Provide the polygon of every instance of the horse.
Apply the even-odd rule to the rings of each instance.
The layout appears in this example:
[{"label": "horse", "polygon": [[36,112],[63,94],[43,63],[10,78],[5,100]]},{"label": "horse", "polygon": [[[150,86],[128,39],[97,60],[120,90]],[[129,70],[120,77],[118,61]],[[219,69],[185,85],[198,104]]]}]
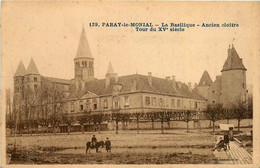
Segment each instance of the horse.
[{"label": "horse", "polygon": [[90,150],[95,148],[96,149],[96,153],[98,153],[99,152],[98,149],[100,147],[102,147],[103,149],[104,145],[104,141],[100,141],[93,144],[91,143],[93,142],[88,141],[86,144],[86,153],[88,153],[88,150],[90,154]]}]

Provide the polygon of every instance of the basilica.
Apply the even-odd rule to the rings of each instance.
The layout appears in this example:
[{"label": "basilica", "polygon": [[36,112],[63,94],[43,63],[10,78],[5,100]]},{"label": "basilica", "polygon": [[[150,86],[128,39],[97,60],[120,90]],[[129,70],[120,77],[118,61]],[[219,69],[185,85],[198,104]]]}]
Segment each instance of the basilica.
[{"label": "basilica", "polygon": [[94,57],[91,53],[84,28],[82,30],[76,55],[74,59],[74,78],[70,80],[43,76],[39,71],[33,59],[32,58],[27,69],[21,61],[14,76],[14,93],[15,97],[22,95],[26,88],[35,89],[40,88],[43,83],[47,81],[51,84],[62,88],[66,96],[66,107],[63,112],[72,115],[77,115],[87,113],[112,113],[116,111],[120,111],[120,113],[154,112],[162,110],[191,110],[199,112],[204,111],[208,104],[222,103],[226,106],[238,96],[245,98],[247,93],[246,86],[246,69],[243,64],[241,59],[233,46],[228,49],[228,56],[221,71],[223,75],[217,76],[214,82],[207,71],[204,72],[198,84],[192,87],[190,83],[186,84],[176,80],[174,75],[163,78],[159,78],[152,75],[152,72],[148,72],[147,75],[135,74],[130,74],[125,76],[121,76],[114,72],[112,64],[108,62],[109,66],[103,79],[99,79],[95,78],[95,61]]}]

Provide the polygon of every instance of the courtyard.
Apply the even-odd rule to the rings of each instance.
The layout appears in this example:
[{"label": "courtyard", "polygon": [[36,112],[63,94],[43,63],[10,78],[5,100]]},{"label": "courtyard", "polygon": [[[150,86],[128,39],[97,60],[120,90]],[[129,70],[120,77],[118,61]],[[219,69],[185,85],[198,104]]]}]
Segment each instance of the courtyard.
[{"label": "courtyard", "polygon": [[[217,129],[216,134],[212,134],[210,129],[204,129],[200,130],[194,129],[188,132],[184,129],[174,129],[172,130],[166,130],[164,134],[161,134],[160,130],[141,130],[138,135],[135,130],[126,130],[128,131],[119,130],[119,134],[115,134],[115,131],[105,131],[100,133],[94,132],[86,132],[83,134],[80,132],[76,132],[69,134],[48,134],[34,135],[24,134],[16,138],[17,149],[10,162],[10,164],[176,164],[180,163],[187,164],[212,164],[219,163],[215,153],[211,150],[214,146],[221,131]],[[91,137],[95,134],[98,141],[105,140],[108,136],[112,144],[112,153],[106,153],[105,148],[99,148],[99,153],[96,153],[95,150],[91,150],[91,153],[86,154],[86,142],[91,140]],[[7,137],[7,152],[11,153],[15,142],[15,138],[12,136]],[[243,128],[242,132],[249,132],[250,128]],[[224,153],[216,155],[219,157],[226,154]],[[223,156],[224,159],[227,156]]]}]

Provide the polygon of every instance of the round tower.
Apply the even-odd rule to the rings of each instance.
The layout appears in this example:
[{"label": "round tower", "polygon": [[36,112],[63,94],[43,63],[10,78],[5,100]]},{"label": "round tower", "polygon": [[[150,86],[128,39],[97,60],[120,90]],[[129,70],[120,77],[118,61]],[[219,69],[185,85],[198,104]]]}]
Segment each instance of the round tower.
[{"label": "round tower", "polygon": [[221,72],[222,72],[222,101],[224,106],[227,107],[231,106],[234,103],[239,99],[245,101],[246,101],[247,88],[246,85],[246,70],[247,70],[243,64],[242,59],[240,58],[233,45],[231,46],[233,47],[228,49],[228,57],[225,63]]}]

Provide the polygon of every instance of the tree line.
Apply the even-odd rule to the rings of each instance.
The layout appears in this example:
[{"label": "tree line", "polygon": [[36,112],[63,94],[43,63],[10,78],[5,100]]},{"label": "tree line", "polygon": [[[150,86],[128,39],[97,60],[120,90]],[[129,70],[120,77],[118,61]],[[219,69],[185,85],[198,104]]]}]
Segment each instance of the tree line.
[{"label": "tree line", "polygon": [[[198,112],[194,110],[160,110],[143,113],[138,112],[128,113],[121,113],[120,109],[116,109],[109,113],[97,113],[87,112],[77,115],[71,115],[67,113],[66,100],[66,95],[62,87],[58,85],[51,84],[48,82],[43,82],[41,87],[34,89],[26,88],[20,93],[14,95],[12,110],[9,109],[11,105],[7,103],[9,113],[6,116],[6,126],[12,130],[20,133],[26,129],[28,133],[32,134],[34,129],[38,132],[39,125],[42,128],[46,128],[46,130],[55,134],[58,127],[62,125],[66,125],[68,134],[75,123],[78,123],[81,127],[82,134],[84,131],[84,124],[88,123],[94,126],[100,133],[101,129],[101,123],[114,121],[116,125],[116,133],[118,133],[119,127],[119,122],[121,122],[123,129],[126,129],[127,123],[132,122],[136,122],[136,129],[138,134],[140,129],[139,124],[142,122],[151,122],[151,129],[154,129],[154,122],[161,122],[161,133],[164,133],[164,123],[167,123],[169,130],[171,121],[182,121],[186,123],[186,130],[189,131],[189,122],[195,120],[210,120],[213,124],[213,131],[215,131],[215,121],[226,119],[228,124],[230,119],[236,119],[238,122],[238,132],[240,129],[240,122],[244,119],[253,117],[253,100],[250,96],[247,101],[242,101],[241,99],[237,99],[229,108],[224,108],[222,104],[211,104],[202,112]],[[10,99],[10,95],[6,98]],[[10,102],[10,100],[6,102]]]}]

